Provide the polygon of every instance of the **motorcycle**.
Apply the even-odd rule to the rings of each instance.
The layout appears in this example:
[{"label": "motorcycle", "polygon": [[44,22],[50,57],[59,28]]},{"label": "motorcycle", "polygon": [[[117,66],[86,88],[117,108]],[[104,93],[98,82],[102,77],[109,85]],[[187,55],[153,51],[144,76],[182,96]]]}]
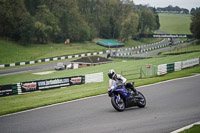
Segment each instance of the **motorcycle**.
[{"label": "motorcycle", "polygon": [[110,98],[111,96],[111,101],[112,105],[116,110],[120,112],[125,110],[125,108],[129,108],[131,107],[138,106],[140,108],[144,108],[146,105],[146,100],[144,96],[141,92],[137,91],[137,94],[130,89],[125,87],[125,85],[121,85],[119,86],[113,86],[109,88],[108,89],[108,94]]}]

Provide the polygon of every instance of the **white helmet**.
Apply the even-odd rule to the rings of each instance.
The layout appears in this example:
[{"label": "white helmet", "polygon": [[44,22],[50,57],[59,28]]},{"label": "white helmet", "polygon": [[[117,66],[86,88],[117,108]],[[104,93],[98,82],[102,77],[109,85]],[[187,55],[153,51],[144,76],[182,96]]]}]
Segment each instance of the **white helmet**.
[{"label": "white helmet", "polygon": [[111,80],[112,78],[113,80],[113,78],[116,74],[114,70],[112,68],[110,71],[109,69],[108,76]]}]

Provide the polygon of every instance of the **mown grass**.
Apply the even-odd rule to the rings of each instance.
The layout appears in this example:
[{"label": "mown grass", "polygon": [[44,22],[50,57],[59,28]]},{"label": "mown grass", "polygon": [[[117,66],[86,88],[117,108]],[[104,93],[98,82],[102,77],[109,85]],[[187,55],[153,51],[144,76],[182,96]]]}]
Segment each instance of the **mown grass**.
[{"label": "mown grass", "polygon": [[190,15],[176,14],[170,14],[160,13],[159,16],[161,26],[160,29],[161,31],[165,31],[166,33],[175,34],[191,34],[190,29],[191,17]]},{"label": "mown grass", "polygon": [[[30,44],[25,46],[15,42],[0,40],[0,64],[6,64],[19,62],[26,61],[34,61],[40,59],[54,57],[59,57],[64,55],[68,55],[81,54],[91,52],[98,52],[103,51],[109,49],[96,44],[95,41],[80,43],[72,43],[67,45],[63,44],[57,44],[53,43],[45,44]],[[150,38],[152,39],[146,39],[139,41],[135,41],[129,40],[131,41],[126,42],[125,47],[131,47],[141,45],[148,43],[155,42],[159,41],[159,39],[154,39]]]},{"label": "mown grass", "polygon": [[24,61],[29,61],[41,59],[43,58],[56,57],[64,55],[69,55],[85,53],[90,52],[95,52],[102,51],[106,48],[97,45],[94,43],[73,43],[69,45],[61,44],[56,44],[52,43],[48,44],[30,44],[26,46],[24,46],[18,43],[1,40],[0,41],[0,64],[11,63],[19,62]]}]

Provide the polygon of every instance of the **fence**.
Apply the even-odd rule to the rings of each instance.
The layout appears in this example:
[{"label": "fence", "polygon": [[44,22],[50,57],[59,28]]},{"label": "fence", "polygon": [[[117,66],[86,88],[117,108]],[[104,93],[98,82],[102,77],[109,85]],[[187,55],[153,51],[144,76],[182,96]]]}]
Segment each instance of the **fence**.
[{"label": "fence", "polygon": [[131,80],[141,78],[151,77],[156,75],[156,66],[152,64],[148,64],[144,66],[141,66],[140,68],[128,70],[121,71],[121,75],[125,77],[129,80]]},{"label": "fence", "polygon": [[121,75],[125,77],[129,80],[138,79],[136,78],[141,78],[141,72],[140,68],[136,69],[133,69],[121,71]]}]

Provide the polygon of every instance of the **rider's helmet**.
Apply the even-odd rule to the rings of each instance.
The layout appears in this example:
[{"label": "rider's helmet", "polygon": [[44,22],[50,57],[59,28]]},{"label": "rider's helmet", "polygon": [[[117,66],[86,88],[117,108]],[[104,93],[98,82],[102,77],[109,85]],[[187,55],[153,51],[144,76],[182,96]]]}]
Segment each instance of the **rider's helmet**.
[{"label": "rider's helmet", "polygon": [[112,69],[113,70],[109,70],[108,75],[109,78],[112,79],[113,79],[113,78],[116,74],[114,70]]}]

